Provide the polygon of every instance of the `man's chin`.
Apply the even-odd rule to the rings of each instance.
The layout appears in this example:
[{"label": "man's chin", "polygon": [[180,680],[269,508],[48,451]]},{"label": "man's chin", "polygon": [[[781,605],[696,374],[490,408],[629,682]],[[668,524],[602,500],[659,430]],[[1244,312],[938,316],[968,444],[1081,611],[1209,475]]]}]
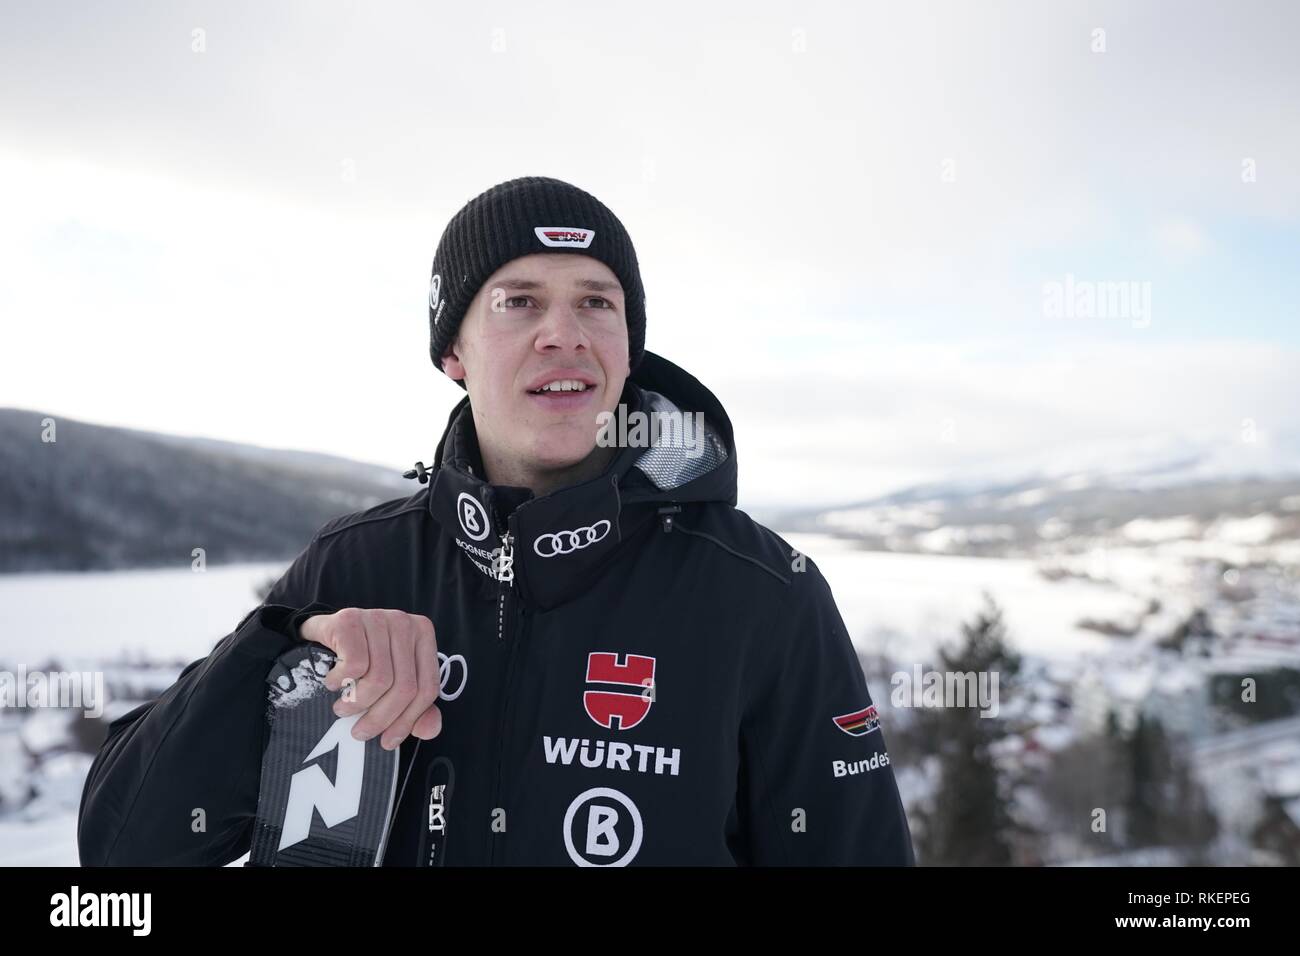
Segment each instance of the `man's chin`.
[{"label": "man's chin", "polygon": [[567,447],[558,447],[553,443],[541,448],[534,449],[532,457],[534,469],[540,472],[563,472],[579,468],[584,464],[593,463],[598,457],[603,463],[617,450],[599,446],[594,443],[572,445]]}]

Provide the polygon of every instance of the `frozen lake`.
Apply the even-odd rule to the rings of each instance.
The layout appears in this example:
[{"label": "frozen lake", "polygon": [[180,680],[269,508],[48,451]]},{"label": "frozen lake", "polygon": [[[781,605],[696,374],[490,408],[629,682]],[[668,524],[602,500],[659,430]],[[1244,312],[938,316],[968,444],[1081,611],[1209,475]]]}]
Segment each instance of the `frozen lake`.
[{"label": "frozen lake", "polygon": [[784,536],[795,548],[812,558],[828,581],[848,631],[861,651],[887,651],[901,663],[937,663],[933,655],[938,644],[958,639],[962,622],[969,622],[983,605],[983,592],[989,592],[1002,607],[1010,638],[1019,651],[1047,658],[1070,659],[1082,653],[1105,651],[1109,639],[1076,626],[1079,619],[1123,612],[1134,607],[1134,597],[1117,588],[1081,580],[1049,581],[1041,576],[1032,560],[858,551],[849,541],[822,535],[790,534]]},{"label": "frozen lake", "polygon": [[[961,623],[972,618],[987,590],[1003,605],[1013,640],[1020,650],[1046,657],[1075,657],[1081,652],[1105,650],[1108,639],[1075,626],[1080,618],[1123,612],[1134,605],[1134,597],[1120,589],[1082,580],[1046,581],[1029,560],[867,552],[854,549],[849,542],[822,535],[789,534],[786,540],[815,561],[827,578],[851,636],[864,651],[887,648],[903,662],[922,661],[938,642],[956,638]],[[124,654],[187,662],[205,655],[258,603],[255,588],[269,577],[278,577],[288,563],[260,563],[212,567],[200,573],[184,569],[105,572],[0,575],[0,666],[40,666],[56,655],[63,667]]]},{"label": "frozen lake", "polygon": [[278,577],[287,568],[288,562],[212,566],[201,572],[178,569],[0,575],[0,664],[7,668],[43,665],[54,655],[67,670],[81,663],[126,654],[164,660],[182,659],[187,662],[206,655],[258,602],[255,588],[270,576]]},{"label": "frozen lake", "polygon": [[[1028,560],[880,553],[855,550],[850,542],[821,535],[788,534],[789,543],[814,560],[828,580],[848,630],[862,651],[888,651],[900,664],[936,665],[935,645],[958,638],[961,626],[981,607],[986,590],[1002,605],[1012,641],[1020,651],[1047,658],[1071,659],[1085,653],[1106,651],[1108,639],[1075,626],[1080,618],[1126,613],[1137,604],[1140,578],[1128,578],[1125,588],[1079,579],[1047,581]],[[179,569],[112,572],[0,575],[0,669],[42,668],[54,657],[64,669],[89,668],[93,661],[127,655],[182,664],[203,656],[257,604],[256,587],[281,574],[288,563],[258,563],[209,568],[202,572]],[[66,780],[39,813],[0,819],[0,865],[77,865],[75,825],[79,780]]]}]

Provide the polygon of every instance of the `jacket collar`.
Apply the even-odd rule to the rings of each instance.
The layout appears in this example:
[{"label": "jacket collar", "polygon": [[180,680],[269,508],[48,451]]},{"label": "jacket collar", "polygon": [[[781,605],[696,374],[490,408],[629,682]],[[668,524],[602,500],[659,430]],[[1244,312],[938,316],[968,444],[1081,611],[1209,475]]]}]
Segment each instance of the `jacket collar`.
[{"label": "jacket collar", "polygon": [[705,428],[703,436],[688,429],[680,433],[686,440],[662,440],[654,447],[624,446],[600,476],[535,498],[529,490],[486,482],[467,395],[452,411],[438,447],[428,504],[431,515],[453,540],[487,596],[510,583],[524,602],[547,610],[574,599],[594,583],[615,554],[661,510],[672,510],[687,502],[712,500],[736,503],[736,457],[731,422],[715,396],[688,373],[652,352],[646,352],[636,372],[628,380],[621,399],[629,413],[701,413]]}]

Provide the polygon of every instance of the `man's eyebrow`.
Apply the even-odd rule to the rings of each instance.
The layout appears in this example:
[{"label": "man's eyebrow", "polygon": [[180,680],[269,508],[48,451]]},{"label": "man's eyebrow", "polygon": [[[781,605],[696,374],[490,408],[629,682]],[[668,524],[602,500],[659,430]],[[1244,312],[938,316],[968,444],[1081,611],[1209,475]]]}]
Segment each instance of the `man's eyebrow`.
[{"label": "man's eyebrow", "polygon": [[620,283],[616,281],[584,279],[576,283],[581,287],[589,291],[602,292],[623,292],[622,287]]},{"label": "man's eyebrow", "polygon": [[[515,291],[533,291],[545,288],[545,284],[536,280],[524,278],[506,277],[493,284],[497,288]],[[615,292],[622,293],[622,285],[616,281],[589,279],[582,279],[575,282],[579,287],[588,291],[599,292]]]}]

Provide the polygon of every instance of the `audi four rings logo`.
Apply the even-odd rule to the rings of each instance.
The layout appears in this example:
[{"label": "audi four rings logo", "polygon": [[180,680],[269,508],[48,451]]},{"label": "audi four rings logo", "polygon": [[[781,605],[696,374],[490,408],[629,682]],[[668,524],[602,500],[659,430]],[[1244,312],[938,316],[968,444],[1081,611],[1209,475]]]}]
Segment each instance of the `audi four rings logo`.
[{"label": "audi four rings logo", "polygon": [[[440,699],[444,701],[452,701],[459,697],[467,684],[468,676],[467,662],[462,654],[447,655],[440,651],[436,654],[439,660],[440,682]],[[454,690],[448,690],[449,685],[454,685]]]},{"label": "audi four rings logo", "polygon": [[606,519],[602,519],[592,526],[583,527],[575,530],[565,530],[541,535],[534,541],[534,550],[540,556],[546,558],[571,553],[589,546],[603,539],[611,529],[611,522]]}]

